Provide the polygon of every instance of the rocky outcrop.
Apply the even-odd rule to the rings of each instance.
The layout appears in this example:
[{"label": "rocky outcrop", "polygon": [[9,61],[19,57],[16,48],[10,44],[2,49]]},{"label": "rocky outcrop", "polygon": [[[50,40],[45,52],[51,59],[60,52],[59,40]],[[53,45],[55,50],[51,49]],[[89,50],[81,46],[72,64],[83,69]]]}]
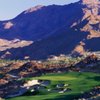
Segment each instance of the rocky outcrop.
[{"label": "rocky outcrop", "polygon": [[83,94],[82,94],[80,99],[77,100],[99,100],[98,96],[99,98],[100,96],[100,86],[98,86],[94,88],[88,92],[86,92]]},{"label": "rocky outcrop", "polygon": [[40,5],[33,7],[25,11],[24,14],[31,13],[42,9],[44,6]]},{"label": "rocky outcrop", "polygon": [[[33,42],[34,41],[29,41],[17,39],[12,40],[0,39],[0,51],[2,51],[13,48],[18,48],[28,46],[32,44]],[[3,58],[3,57],[4,56],[0,57]]]},{"label": "rocky outcrop", "polygon": [[88,35],[88,39],[93,38],[95,38],[100,37],[100,1],[98,0],[82,0],[82,3],[85,7],[83,9],[84,14],[83,19],[87,19],[88,21],[88,23],[84,26],[82,30],[85,31],[87,31],[91,33]]},{"label": "rocky outcrop", "polygon": [[100,73],[100,66],[99,68],[100,64],[100,60],[97,55],[93,54],[92,54],[88,56],[83,60],[81,61],[76,64],[75,63],[75,68],[79,68],[80,71],[87,72],[93,72]]}]

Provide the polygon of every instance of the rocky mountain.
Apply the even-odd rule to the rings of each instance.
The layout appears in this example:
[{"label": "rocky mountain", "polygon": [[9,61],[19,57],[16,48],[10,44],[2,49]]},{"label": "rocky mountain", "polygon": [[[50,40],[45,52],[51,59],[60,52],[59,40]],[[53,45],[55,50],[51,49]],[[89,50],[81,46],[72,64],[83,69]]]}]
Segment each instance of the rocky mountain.
[{"label": "rocky mountain", "polygon": [[[19,46],[16,47],[18,48],[8,48],[0,53],[1,58],[20,59],[25,59],[23,58],[28,57],[31,59],[41,59],[46,58],[51,55],[70,54],[70,53],[75,54],[82,54],[86,51],[100,51],[100,45],[99,47],[100,39],[100,0],[80,0],[79,2],[73,3],[66,5],[61,6],[57,5],[43,6],[39,5],[35,7],[29,9],[23,12],[15,18],[11,20],[3,21],[0,22],[0,37],[1,39],[5,39],[10,41],[16,38],[21,40],[29,41],[33,41],[33,43],[23,46],[25,47]],[[8,56],[7,52],[10,52],[9,56]]]}]

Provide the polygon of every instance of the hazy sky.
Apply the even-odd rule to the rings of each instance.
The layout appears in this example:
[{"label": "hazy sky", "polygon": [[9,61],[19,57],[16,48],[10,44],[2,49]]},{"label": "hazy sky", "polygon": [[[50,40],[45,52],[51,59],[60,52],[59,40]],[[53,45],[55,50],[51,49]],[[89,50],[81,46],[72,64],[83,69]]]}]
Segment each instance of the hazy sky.
[{"label": "hazy sky", "polygon": [[67,4],[73,2],[80,1],[78,0],[0,0],[0,20],[5,20],[13,18],[19,14],[23,11],[31,7],[38,5],[48,5],[55,4],[62,5]]}]

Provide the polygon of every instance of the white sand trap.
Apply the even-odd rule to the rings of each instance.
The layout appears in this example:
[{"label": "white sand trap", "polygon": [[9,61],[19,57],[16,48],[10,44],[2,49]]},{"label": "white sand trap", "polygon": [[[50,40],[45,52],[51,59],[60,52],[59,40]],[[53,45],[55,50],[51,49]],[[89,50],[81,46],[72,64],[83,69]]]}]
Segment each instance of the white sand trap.
[{"label": "white sand trap", "polygon": [[30,87],[35,85],[39,85],[40,83],[39,84],[38,80],[33,80],[31,81],[27,81],[29,82],[25,83],[23,87]]}]

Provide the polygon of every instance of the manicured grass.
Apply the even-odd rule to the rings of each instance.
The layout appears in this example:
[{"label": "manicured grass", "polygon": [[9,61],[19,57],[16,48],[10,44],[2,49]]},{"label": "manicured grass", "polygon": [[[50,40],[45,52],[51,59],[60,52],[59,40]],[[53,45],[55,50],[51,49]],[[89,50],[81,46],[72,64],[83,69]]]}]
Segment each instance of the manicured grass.
[{"label": "manicured grass", "polygon": [[66,92],[62,94],[60,94],[56,92],[40,91],[39,94],[35,95],[27,96],[25,95],[18,97],[7,99],[8,100],[72,100],[77,97],[82,93],[88,91],[94,87],[95,86],[100,85],[100,75],[95,73],[86,73],[72,72],[68,72],[68,73],[52,74],[47,74],[40,77],[30,78],[24,80],[28,80],[36,79],[47,80],[51,80],[51,85],[46,88],[51,89],[53,89],[56,85],[60,83],[69,84],[68,88],[71,88],[72,91]]}]

